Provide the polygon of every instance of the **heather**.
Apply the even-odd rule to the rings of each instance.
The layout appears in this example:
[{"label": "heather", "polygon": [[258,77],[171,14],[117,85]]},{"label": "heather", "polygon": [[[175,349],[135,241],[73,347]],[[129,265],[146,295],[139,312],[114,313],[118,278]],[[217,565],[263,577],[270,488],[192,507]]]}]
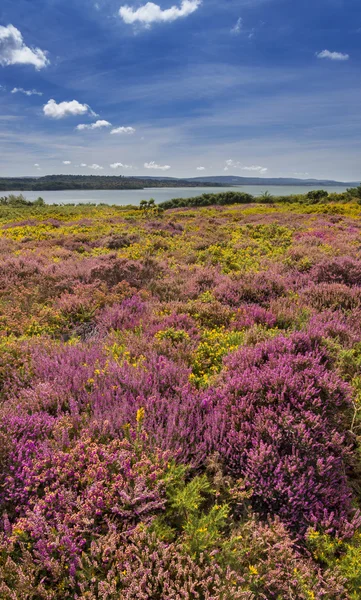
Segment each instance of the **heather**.
[{"label": "heather", "polygon": [[361,228],[358,195],[350,192],[339,197],[307,196],[286,201],[223,197],[214,205],[196,206],[160,207],[145,202],[140,208],[101,206],[47,206],[40,203],[3,202],[0,209],[0,596],[6,600],[38,599],[267,600],[293,599],[354,600],[361,597],[361,455]]}]

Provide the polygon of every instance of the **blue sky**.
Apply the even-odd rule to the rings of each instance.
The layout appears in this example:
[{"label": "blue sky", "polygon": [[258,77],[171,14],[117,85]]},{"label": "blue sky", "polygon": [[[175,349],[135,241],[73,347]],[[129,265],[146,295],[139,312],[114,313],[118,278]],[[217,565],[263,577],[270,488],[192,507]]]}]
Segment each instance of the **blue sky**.
[{"label": "blue sky", "polygon": [[169,176],[228,175],[282,177],[312,177],[354,181],[361,180],[361,125],[360,110],[361,88],[361,4],[358,0],[157,0],[153,3],[136,0],[1,0],[0,12],[0,176],[70,173]]}]

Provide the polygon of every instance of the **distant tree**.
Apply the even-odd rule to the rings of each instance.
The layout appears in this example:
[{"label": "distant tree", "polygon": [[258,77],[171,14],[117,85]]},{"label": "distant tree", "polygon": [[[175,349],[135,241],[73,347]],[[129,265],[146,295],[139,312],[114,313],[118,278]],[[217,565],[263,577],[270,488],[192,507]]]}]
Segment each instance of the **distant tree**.
[{"label": "distant tree", "polygon": [[274,203],[274,199],[272,195],[267,191],[266,191],[262,193],[257,199],[258,202],[270,204]]},{"label": "distant tree", "polygon": [[152,197],[149,201],[145,200],[140,201],[140,208],[145,216],[161,216],[164,211],[163,208],[160,207],[155,204],[155,201]]},{"label": "distant tree", "polygon": [[349,188],[347,189],[347,193],[354,198],[359,198],[357,199],[361,200],[361,185],[358,186],[354,188]]},{"label": "distant tree", "polygon": [[328,192],[324,190],[320,189],[321,190],[312,190],[307,193],[307,198],[313,200],[320,200],[326,197],[328,197]]}]

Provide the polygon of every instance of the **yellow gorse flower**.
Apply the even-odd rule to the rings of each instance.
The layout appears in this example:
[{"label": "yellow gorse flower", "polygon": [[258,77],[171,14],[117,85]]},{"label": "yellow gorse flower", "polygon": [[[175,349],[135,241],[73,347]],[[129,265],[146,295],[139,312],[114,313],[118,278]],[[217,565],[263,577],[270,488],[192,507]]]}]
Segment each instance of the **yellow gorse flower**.
[{"label": "yellow gorse flower", "polygon": [[141,423],[144,419],[145,413],[145,411],[143,407],[142,407],[138,409],[136,415],[136,419],[137,423]]}]

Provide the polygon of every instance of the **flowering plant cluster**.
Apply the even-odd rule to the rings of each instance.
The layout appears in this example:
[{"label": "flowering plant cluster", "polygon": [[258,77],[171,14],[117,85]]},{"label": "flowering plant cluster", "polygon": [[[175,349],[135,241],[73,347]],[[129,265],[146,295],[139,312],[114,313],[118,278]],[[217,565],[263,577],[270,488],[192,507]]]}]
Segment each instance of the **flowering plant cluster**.
[{"label": "flowering plant cluster", "polygon": [[361,597],[361,236],[360,205],[352,202],[307,203],[187,207],[162,211],[104,206],[0,206],[0,597],[6,600],[234,600],[355,600]]}]

